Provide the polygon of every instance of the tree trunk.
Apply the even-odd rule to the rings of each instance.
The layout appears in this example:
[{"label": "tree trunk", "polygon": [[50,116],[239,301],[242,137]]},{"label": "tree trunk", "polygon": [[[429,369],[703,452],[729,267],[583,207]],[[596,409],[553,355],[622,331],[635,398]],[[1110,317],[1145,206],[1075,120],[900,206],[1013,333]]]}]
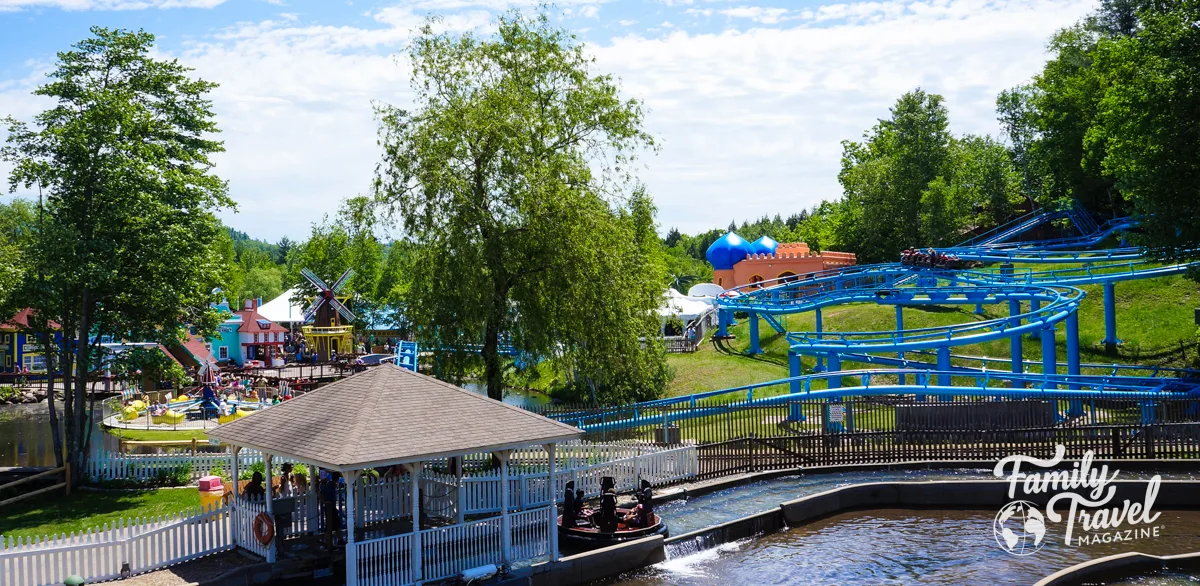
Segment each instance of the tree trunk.
[{"label": "tree trunk", "polygon": [[[90,350],[91,308],[90,291],[85,287],[81,293],[80,313],[76,339],[74,376],[75,380],[74,407],[74,418],[71,423],[75,449],[71,452],[73,463],[77,470],[81,470],[86,460],[85,451],[90,430],[88,426],[90,415],[87,411],[87,383],[89,356]],[[82,474],[78,474],[72,479],[77,483]]]},{"label": "tree trunk", "polygon": [[54,384],[55,360],[59,349],[53,343],[53,335],[47,332],[43,332],[42,337],[44,355],[46,359],[47,402],[53,449],[55,455],[56,467],[64,466],[63,457],[63,436],[55,400]]},{"label": "tree trunk", "polygon": [[489,399],[503,400],[503,374],[499,351],[499,339],[507,311],[507,287],[497,283],[493,293],[493,299],[487,319],[482,354],[485,365],[485,377]]}]

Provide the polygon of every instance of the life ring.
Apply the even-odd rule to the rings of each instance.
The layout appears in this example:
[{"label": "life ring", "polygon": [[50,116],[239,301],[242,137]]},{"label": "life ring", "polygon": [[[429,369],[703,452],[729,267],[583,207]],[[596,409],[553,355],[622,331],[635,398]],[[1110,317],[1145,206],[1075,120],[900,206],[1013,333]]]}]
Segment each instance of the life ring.
[{"label": "life ring", "polygon": [[264,546],[269,545],[273,539],[275,534],[274,524],[271,516],[264,512],[257,515],[254,520],[253,527],[254,534],[257,540]]}]

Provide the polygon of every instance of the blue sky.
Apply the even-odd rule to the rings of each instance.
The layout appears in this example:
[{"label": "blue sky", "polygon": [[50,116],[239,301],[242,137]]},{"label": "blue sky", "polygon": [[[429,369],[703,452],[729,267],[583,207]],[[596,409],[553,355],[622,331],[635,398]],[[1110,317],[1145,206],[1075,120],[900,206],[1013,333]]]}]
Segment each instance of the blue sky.
[{"label": "blue sky", "polygon": [[[946,96],[954,133],[997,133],[993,102],[998,91],[1026,80],[1041,68],[1047,36],[1092,10],[1095,3],[1069,0],[889,0],[867,2],[751,0],[569,0],[556,3],[559,24],[574,31],[597,59],[597,69],[619,76],[625,93],[646,102],[646,126],[660,142],[660,152],[642,157],[638,173],[656,199],[663,230],[675,225],[689,233],[767,214],[790,214],[841,194],[837,181],[841,140],[859,138],[902,92],[918,86]],[[29,94],[53,63],[54,53],[87,36],[90,25],[144,29],[158,36],[158,51],[195,68],[197,75],[222,85],[212,96],[227,151],[216,159],[216,173],[228,181],[239,210],[220,213],[225,222],[262,239],[301,238],[344,197],[367,193],[378,153],[370,102],[408,103],[408,66],[401,55],[412,30],[427,14],[441,14],[446,30],[487,32],[499,11],[534,4],[528,0],[327,0],[0,0],[0,114],[28,118],[47,105]]]}]

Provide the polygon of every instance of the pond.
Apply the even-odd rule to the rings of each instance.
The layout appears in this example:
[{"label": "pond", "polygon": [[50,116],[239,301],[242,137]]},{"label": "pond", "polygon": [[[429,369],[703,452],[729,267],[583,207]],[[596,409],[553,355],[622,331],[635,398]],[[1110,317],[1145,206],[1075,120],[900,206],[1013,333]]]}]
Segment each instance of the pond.
[{"label": "pond", "polygon": [[[10,405],[0,406],[0,468],[11,467],[51,467],[56,464],[50,430],[48,408],[46,403]],[[94,428],[93,442],[102,441],[111,436],[99,434]],[[95,419],[99,419],[101,407],[97,406]],[[107,445],[110,449],[115,449],[116,445],[115,439],[111,446]],[[62,405],[59,403],[59,414],[62,415]]]},{"label": "pond", "polygon": [[[886,509],[841,514],[817,522],[757,539],[737,542],[671,560],[609,582],[615,586],[696,586],[742,584],[802,586],[836,584],[876,584],[929,586],[975,584],[1031,584],[1056,571],[1095,558],[1132,551],[1163,555],[1200,550],[1200,512],[1163,511],[1154,525],[1162,525],[1161,538],[1074,547],[1063,545],[1061,534],[1048,538],[1045,547],[1029,556],[1013,556],[998,547],[992,530],[995,513],[987,511]],[[1131,584],[1178,583],[1169,582],[1127,582]],[[1178,576],[1145,577],[1175,580]]]}]

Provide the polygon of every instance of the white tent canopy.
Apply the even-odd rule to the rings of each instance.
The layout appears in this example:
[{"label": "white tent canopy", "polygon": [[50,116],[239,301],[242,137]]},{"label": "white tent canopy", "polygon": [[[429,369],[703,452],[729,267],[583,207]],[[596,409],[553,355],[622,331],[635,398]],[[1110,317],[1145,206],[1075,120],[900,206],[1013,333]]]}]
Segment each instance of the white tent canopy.
[{"label": "white tent canopy", "polygon": [[701,298],[685,296],[673,288],[669,288],[665,294],[663,306],[658,309],[659,317],[666,318],[672,316],[676,316],[686,323],[695,319],[710,309],[716,300],[712,298]]},{"label": "white tent canopy", "polygon": [[265,318],[277,323],[300,322],[304,320],[304,310],[302,306],[292,302],[291,298],[299,292],[299,288],[292,288],[277,297],[262,305],[258,309],[258,313]]}]

